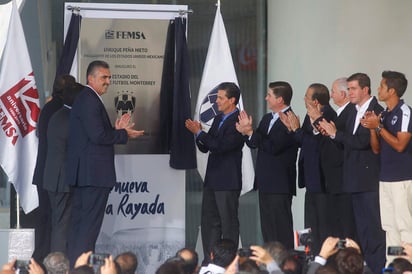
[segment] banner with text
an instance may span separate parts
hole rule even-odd
[[[102,227],[96,247],[97,251],[113,254],[118,254],[125,251],[132,251],[137,255],[139,264],[138,273],[155,273],[158,266],[176,253],[176,251],[184,246],[185,240],[185,182],[185,172],[169,168],[169,155],[116,155],[115,159],[117,179],[117,183],[111,192],[108,202]]]

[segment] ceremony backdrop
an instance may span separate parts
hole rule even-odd
[[[132,251],[137,254],[139,262],[138,273],[154,273],[157,267],[185,244],[185,173],[181,170],[172,169],[169,165],[169,155],[163,152],[160,145],[159,128],[160,114],[160,92],[167,33],[170,21],[179,16],[179,10],[187,10],[187,6],[159,5],[150,5],[66,3],[66,7],[71,6],[80,8],[79,14],[82,18],[78,51],[71,70],[80,82],[85,84],[87,65],[94,60],[103,60],[109,63],[112,76],[111,84],[107,93],[102,97],[112,122],[119,116],[125,113],[130,113],[136,128],[145,130],[145,136],[131,141],[126,145],[117,146],[115,159],[117,182],[110,195],[100,235],[96,247],[96,252],[107,252],[114,256],[125,251]],[[65,23],[67,31],[72,11],[66,11]]]

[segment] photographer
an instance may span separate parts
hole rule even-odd
[[[307,274],[315,274],[318,269],[322,266],[327,265],[331,265],[335,267],[339,274],[344,274],[342,273],[351,274],[361,274],[372,273],[365,263],[358,244],[350,238],[342,239],[332,237],[328,237],[323,243],[319,255],[315,257],[315,260],[310,264],[308,269]],[[333,258],[332,256],[336,254]]]
[[[19,273],[24,274],[22,273],[37,274],[45,274],[45,272],[39,264],[32,258],[31,257],[30,261],[22,261],[15,259],[4,265],[3,266],[1,272],[4,274],[13,274],[18,272]]]
[[[103,274],[118,274],[121,272],[119,267],[118,266],[119,270],[117,269],[116,264],[113,259],[111,255],[105,254],[94,254],[90,251],[81,254],[76,261],[74,266],[74,270],[75,270],[86,265],[94,268],[95,266],[100,268],[100,273]]]
[[[207,273],[212,274],[225,273],[226,270],[236,257],[237,249],[235,244],[232,240],[226,239],[220,239],[213,247],[210,255],[211,261],[207,266],[204,266],[200,269],[199,274],[203,274]]]
[[[403,242],[402,241],[401,246],[405,249],[403,250],[406,255],[406,256],[403,257],[407,259],[411,262],[412,262],[412,243],[407,243]]]
[[[268,251],[261,247],[256,245],[254,245],[249,247],[252,251],[252,256],[249,258],[253,260],[259,265],[264,264],[266,268],[267,271],[272,274],[283,273],[278,264],[270,254]]]
[[[268,251],[263,248],[259,246],[250,246],[250,249],[246,248],[239,249],[238,255],[234,259],[228,266],[226,269],[225,274],[234,274],[241,270],[242,261],[248,263],[249,260],[255,261],[258,267],[263,265],[266,270],[258,273],[282,274],[283,273],[279,266],[272,257]],[[202,273],[204,272],[199,272]]]

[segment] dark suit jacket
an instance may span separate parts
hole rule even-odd
[[[49,122],[49,126],[47,132],[48,145],[47,148],[47,154],[44,172],[43,188],[48,191],[53,192],[69,192],[70,190],[69,186],[65,184],[65,168],[67,144],[69,125],[70,109],[66,107],[63,107],[55,113],[51,118]]]
[[[250,139],[247,137],[246,144],[251,148],[258,148],[255,172],[255,185],[261,192],[273,193],[296,194],[296,161],[298,146],[293,136],[279,119],[274,123],[269,133],[268,132],[269,124],[272,118],[272,113],[265,114]]]
[[[378,191],[379,173],[379,155],[374,154],[371,149],[370,142],[370,130],[359,125],[354,135],[352,133],[357,112],[355,110],[348,118],[345,132],[337,131],[335,140],[339,141],[344,144],[344,155],[343,178],[344,182],[343,189],[346,192],[350,192],[354,193],[359,192],[365,192]],[[377,114],[381,113],[384,109],[378,103],[375,97],[371,101],[367,111],[373,111]]]
[[[35,168],[33,176],[33,184],[41,187],[43,184],[43,176],[46,158],[47,144],[47,134],[48,124],[51,116],[63,106],[63,103],[61,99],[57,97],[53,97],[53,99],[44,105],[41,111],[38,122],[37,127],[37,134],[39,139],[37,159]]]
[[[241,170],[242,156],[242,150],[244,143],[243,137],[236,129],[235,125],[238,120],[239,110],[237,110],[225,120],[220,129],[218,128],[219,124],[222,119],[222,113],[216,116],[208,133],[202,132],[196,137],[196,143],[200,151],[205,153],[210,152],[208,160],[205,178],[204,187],[207,188],[218,191],[227,190],[241,190],[242,184],[242,174]]]
[[[115,130],[112,126],[103,103],[98,96],[90,87],[86,86],[84,90],[77,96],[70,115],[69,130],[68,149],[66,171],[66,183],[72,186],[80,186],[113,187],[116,181],[114,162],[114,144],[122,144],[126,143],[128,138],[126,130]]]
[[[321,168],[325,181],[326,191],[330,193],[343,193],[343,162],[344,148],[343,144],[336,141],[332,139],[328,136],[323,136],[320,145],[320,158]],[[349,116],[354,112],[356,113],[355,105],[349,103],[335,120],[334,122],[338,131],[344,132],[346,127],[346,123]]]
[[[302,127],[295,132],[295,137],[301,147],[298,164],[299,171],[298,180],[298,184],[300,188],[306,187],[307,191],[316,193],[325,192],[325,184],[323,175],[321,171],[320,162],[320,155],[319,148],[322,137],[320,133],[316,135],[313,132],[313,128],[308,115],[306,115]],[[330,105],[325,105],[322,110],[323,116],[327,121],[334,121],[336,118],[336,113]]]

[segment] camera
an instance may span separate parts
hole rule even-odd
[[[338,249],[344,249],[346,246],[346,241],[345,239],[341,239],[337,242],[336,247]]]
[[[404,248],[401,246],[388,246],[387,251],[387,255],[391,255],[398,256],[406,255],[405,251],[404,253]]]
[[[17,259],[15,262],[14,267],[16,271],[17,269],[19,273],[24,274],[25,274],[29,273],[29,270],[30,260],[21,260]]]
[[[299,247],[300,246],[309,246],[313,243],[313,239],[311,231],[311,228],[306,228],[306,229],[295,231],[295,248]]]
[[[104,253],[94,253],[90,255],[88,262],[88,264],[93,265],[104,265],[105,263],[105,258],[107,258],[111,255]]]
[[[249,248],[240,248],[238,251],[239,258],[240,257],[249,257],[253,255],[252,252],[253,251]]]
[[[15,269],[19,269],[23,268],[28,269],[30,262],[30,260],[21,260],[17,259],[15,262],[14,267]]]

